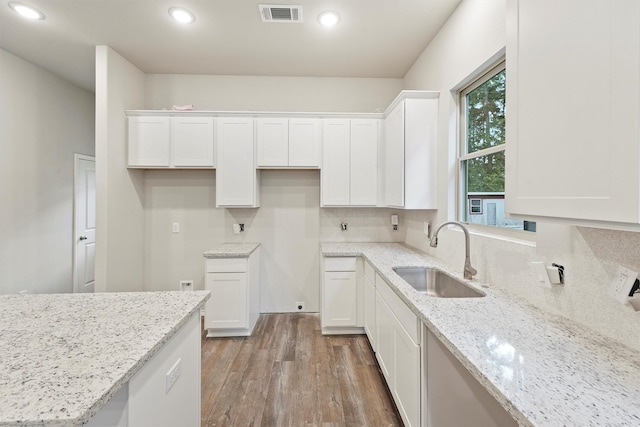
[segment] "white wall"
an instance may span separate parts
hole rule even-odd
[[[404,241],[404,227],[397,233],[390,232],[389,213],[386,209],[320,209],[320,173],[316,170],[261,171],[261,207],[257,209],[215,209],[215,171],[146,171],[144,181],[146,290],[177,290],[179,280],[193,279],[198,290],[204,287],[204,263],[202,253],[216,245],[226,242],[261,242],[261,312],[281,312],[294,311],[296,301],[304,301],[309,312],[319,311],[319,245],[321,241]],[[213,110],[226,110],[371,112],[377,109],[384,110],[402,88],[402,79],[364,79],[226,76],[147,75],[145,109],[169,108],[174,104],[195,104],[196,109]],[[246,232],[237,236],[232,233],[232,223],[245,223]],[[172,222],[180,222],[181,233],[171,233]],[[349,222],[349,230],[343,234],[339,228],[342,221]]]
[[[402,89],[402,79],[285,77],[255,76],[171,75],[148,74],[147,79],[147,90],[146,107],[150,109],[171,109],[173,105],[193,104],[197,110],[258,111],[325,112],[383,112]]]
[[[96,291],[138,291],[144,289],[144,246],[143,171],[127,169],[127,124],[124,109],[141,109],[144,105],[145,74],[108,46],[96,46],[96,113],[95,117],[96,129],[96,187],[97,206],[96,229]]]
[[[0,51],[0,293],[14,293],[26,290],[31,293],[72,292],[73,198],[74,153],[94,155],[94,95],[4,50]]]
[[[640,350],[640,317],[628,306],[623,306],[608,298],[607,289],[619,263],[640,272],[640,237],[637,233],[585,228],[539,222],[534,244],[473,234],[471,249],[472,264],[479,270],[478,277],[506,290],[545,310],[570,318],[586,326],[635,348]],[[462,270],[464,259],[463,233],[457,231],[442,231],[437,249],[429,249],[427,240],[422,233],[422,222],[427,221],[434,225],[455,217],[454,207],[455,197],[453,192],[456,148],[456,104],[451,92],[505,47],[506,14],[504,0],[464,0],[406,75],[404,89],[428,89],[441,91],[440,103],[439,156],[439,182],[450,184],[439,189],[439,206],[444,207],[435,212],[408,213],[406,243],[437,256],[455,268]],[[535,260],[560,263],[566,267],[566,286],[553,289],[544,289],[536,285],[537,276],[530,264]]]

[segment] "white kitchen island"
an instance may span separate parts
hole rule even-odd
[[[80,294],[6,295],[0,297],[0,426],[161,426],[165,425],[200,426],[200,309],[209,297],[208,291],[191,292],[159,292]]]

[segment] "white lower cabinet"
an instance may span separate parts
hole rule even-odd
[[[173,337],[161,347],[158,351],[85,425],[89,427],[144,427],[148,426],[167,427],[179,426],[192,427],[200,426],[201,398],[201,341],[200,314],[196,311]],[[179,373],[174,383],[167,388],[167,376],[170,371]]]
[[[417,427],[421,425],[421,377],[419,320],[389,287],[380,276],[376,274],[376,316],[378,351],[376,355],[390,390],[405,426],[412,426]]]
[[[211,296],[205,306],[205,327],[208,337],[243,336],[250,336],[259,316],[259,249],[257,249],[247,258],[220,258],[206,259],[205,264],[206,268],[205,289],[211,291]]]
[[[323,261],[321,293],[321,326],[323,334],[344,334],[363,333],[364,313],[362,266],[362,260],[355,257],[325,257]]]
[[[517,423],[496,400],[469,372],[431,331],[423,324],[423,360],[425,368],[423,378],[423,426],[436,427],[462,426],[505,427],[517,426]]]

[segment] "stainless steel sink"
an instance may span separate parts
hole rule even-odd
[[[465,298],[484,297],[486,294],[466,284],[462,281],[451,276],[438,269],[422,267],[395,267],[393,269],[399,276],[420,293],[439,298]]]

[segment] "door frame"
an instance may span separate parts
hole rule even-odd
[[[95,156],[86,155],[77,153],[74,153],[74,168],[73,191],[72,232],[72,269],[73,293],[78,293],[78,281],[76,265],[76,254],[77,242],[79,238],[76,228],[77,218],[76,219],[77,195],[78,171],[79,161],[83,160],[96,162]]]

